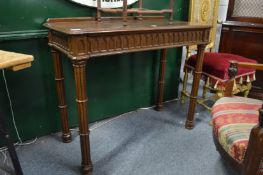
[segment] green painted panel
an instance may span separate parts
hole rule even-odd
[[[48,131],[52,132],[56,131],[59,126],[58,112],[56,109],[56,98],[54,90],[53,71],[51,66],[53,61],[50,58],[50,50],[46,45],[47,39],[35,39],[31,40],[22,40],[14,42],[10,41],[0,43],[0,49],[24,53],[30,54],[34,55],[35,59],[31,68],[16,72],[5,70],[6,79],[8,84],[11,99],[13,103],[15,117],[16,119],[18,128],[23,138],[27,139],[46,134]],[[6,90],[5,90],[3,77],[1,71],[0,82],[0,89],[1,93],[0,104],[3,111],[6,117],[10,122],[9,123],[11,130],[14,130],[11,121],[11,115]]]
[[[6,70],[5,74],[7,79],[11,97],[13,102],[15,115],[19,132],[24,140],[45,135],[60,130],[60,123],[56,97],[52,59],[50,55],[50,49],[47,45],[47,38],[44,37],[42,23],[49,17],[86,16],[94,15],[94,10],[77,5],[65,0],[43,0],[39,1],[31,0],[10,0],[6,2],[0,1],[0,16],[8,16],[8,18],[0,18],[0,36],[4,35],[7,39],[0,41],[0,49],[30,54],[34,55],[35,59],[31,68],[17,72],[13,72]],[[88,60],[87,71],[89,104],[89,114],[90,122],[93,122],[134,110],[140,107],[151,106],[155,103],[156,96],[160,51],[153,51],[149,52],[144,52],[110,56],[93,59]],[[165,101],[177,97],[179,77],[181,50],[169,49],[166,75],[165,94]],[[71,65],[68,59],[63,59],[63,65],[65,76],[65,84],[70,117],[70,124],[72,127],[77,126],[77,116],[75,100],[75,91]],[[5,115],[8,120],[8,125],[11,131],[13,138],[16,138],[11,119],[11,115],[7,97],[5,90],[2,72],[0,75],[0,106]],[[187,19],[188,2],[181,0],[176,0],[175,18],[180,20]],[[168,6],[168,0],[162,1],[145,0],[145,6],[151,8],[163,8]],[[41,38],[35,37],[34,32],[28,32],[37,30],[41,32]],[[13,33],[17,32],[29,37],[14,37]]]
[[[46,29],[42,25],[44,21],[48,18],[61,17],[69,17],[90,16],[94,16],[95,12],[94,8],[90,8],[79,5],[74,3],[69,0],[9,0],[7,1],[0,1],[0,11],[1,15],[0,22],[0,32],[20,31],[29,30],[37,30]],[[187,12],[189,2],[184,0],[177,0],[175,4],[175,15],[177,19],[182,19],[183,16],[185,20]],[[169,0],[154,0],[154,2],[151,0],[144,0],[144,7],[156,9],[161,9],[169,6]]]
[[[79,5],[76,5],[68,0],[10,0],[6,1],[0,1],[0,11],[1,15],[0,22],[0,26],[1,32],[17,31],[30,30],[35,30],[44,29],[42,24],[47,18],[58,17],[84,16],[89,16],[93,14],[92,10],[91,10]]]

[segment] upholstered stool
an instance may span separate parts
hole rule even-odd
[[[229,61],[234,60],[240,62],[257,63],[257,61],[240,56],[231,54],[223,53],[212,53],[208,52],[204,54],[203,68],[202,73],[202,78],[205,82],[203,89],[203,100],[199,100],[199,103],[203,104],[202,103],[207,100],[206,97],[207,90],[210,90],[216,93],[216,99],[222,97],[225,89],[225,84],[229,77],[228,76]],[[236,78],[235,76],[236,84],[235,93],[243,92],[245,97],[247,96],[251,88],[251,82],[255,80],[255,70],[251,69],[239,68],[238,71]],[[196,64],[196,55],[192,55],[186,62],[185,67],[185,78],[184,78],[182,94],[181,99],[184,100],[184,96],[188,96],[188,93],[186,92],[187,76],[188,72],[193,72]],[[210,108],[206,104],[205,107]]]
[[[0,50],[0,69],[5,69],[5,68],[9,69],[13,71],[17,71],[31,66],[31,62],[33,61],[33,56],[29,55],[21,54],[12,52],[8,52]],[[1,140],[4,140],[5,144],[6,144],[14,167],[17,175],[22,175],[23,173],[13,144],[11,140],[8,132],[5,126],[5,120],[4,116],[0,113],[0,136]]]

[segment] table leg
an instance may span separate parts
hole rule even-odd
[[[82,169],[83,175],[91,175],[92,169],[92,164],[90,154],[90,145],[89,136],[88,117],[88,113],[87,104],[88,100],[87,98],[86,77],[86,61],[73,61],[74,76],[75,80],[76,94],[76,99],[78,112],[79,122],[79,131],[81,147],[82,161]]]
[[[190,102],[188,110],[188,114],[187,119],[185,124],[185,128],[190,129],[192,129],[194,126],[194,117],[196,105],[198,92],[199,84],[202,73],[202,69],[203,63],[204,53],[206,45],[202,44],[200,45],[198,45],[197,61],[196,66],[194,72],[194,77],[193,82],[192,89],[190,97]]]
[[[67,143],[71,142],[71,133],[69,128],[68,115],[67,107],[65,97],[64,83],[64,79],[61,61],[61,59],[59,54],[60,53],[53,49],[52,50],[52,54],[54,65],[55,79],[56,85],[56,89],[58,100],[58,107],[60,111],[61,122],[62,126],[62,138],[63,142]]]
[[[17,175],[23,175],[22,169],[18,158],[16,153],[15,148],[13,144],[13,142],[11,142],[9,134],[6,134],[5,137],[7,143],[6,143],[10,157],[12,161],[16,174]]]
[[[2,141],[3,139],[8,149],[9,154],[15,170],[15,174],[18,175],[23,175],[22,169],[18,158],[16,153],[15,148],[6,129],[5,124],[4,118],[3,117],[1,113],[0,116],[0,137]]]
[[[166,59],[167,55],[167,49],[162,49],[161,52],[161,58],[160,63],[159,74],[158,91],[157,102],[156,106],[156,110],[158,111],[162,110],[163,104],[163,95],[165,79],[165,74],[167,58]]]

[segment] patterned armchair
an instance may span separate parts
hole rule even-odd
[[[203,93],[202,97],[196,101],[208,109],[212,109],[207,105],[206,106],[206,101],[210,99],[218,99],[224,95],[225,88],[225,84],[228,78],[228,69],[230,60],[235,60],[239,62],[245,62],[256,63],[256,61],[251,59],[236,55],[224,53],[216,53],[214,52],[217,24],[218,12],[219,0],[190,0],[190,6],[189,21],[196,23],[209,24],[213,26],[210,33],[210,42],[206,48],[207,51],[204,55],[203,67],[202,74],[202,78],[205,82],[203,88]],[[251,82],[255,80],[255,69],[240,69],[237,74],[236,79],[236,88],[234,93],[242,92],[246,97],[251,89]],[[187,48],[187,53],[186,60],[184,68],[184,73],[183,88],[181,94],[181,102],[184,103],[185,101],[185,97],[190,95],[186,90],[188,78],[188,73],[194,72],[194,70],[196,63],[196,55],[192,55],[193,51],[196,50],[196,46],[192,46]],[[206,96],[208,90],[215,93],[216,95],[209,97]]]
[[[239,63],[234,61],[230,63],[229,74],[230,80],[226,84],[226,90],[225,97],[220,98],[214,105],[212,108],[212,116],[213,132],[214,142],[216,147],[218,151],[225,160],[227,162],[242,175],[263,175],[263,111],[262,100],[253,99],[249,98],[233,96],[233,91],[236,87],[235,78],[236,73],[237,75],[237,68],[241,68],[258,69],[263,70],[263,64]]]

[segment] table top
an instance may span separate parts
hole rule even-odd
[[[174,30],[187,29],[205,29],[212,27],[209,25],[195,24],[187,22],[179,21],[173,21],[171,24],[169,20],[159,17],[145,17],[141,20],[134,18],[129,18],[125,27],[123,24],[122,18],[117,17],[103,18],[100,22],[95,20],[95,18],[91,17],[81,17],[77,18],[54,18],[48,19],[44,26],[50,29],[70,35],[92,34],[103,33],[112,33],[116,32],[118,33],[125,32],[152,31],[165,30],[169,30],[176,29]]]
[[[19,66],[19,71],[20,69],[24,68],[29,67],[29,63],[31,65],[32,60],[33,62],[33,57],[32,55],[28,55],[19,53],[12,52],[0,50],[0,69],[9,68]],[[16,68],[12,70],[18,70],[17,68]]]

